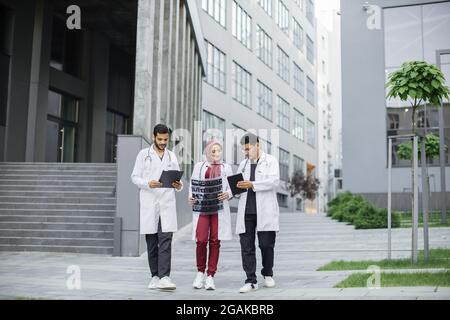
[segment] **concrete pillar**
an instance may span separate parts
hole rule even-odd
[[[168,118],[170,114],[170,103],[171,81],[171,65],[172,63],[171,58],[173,30],[172,28],[173,10],[173,0],[164,1],[162,6],[163,8],[162,35],[162,54],[161,77],[161,97],[160,118],[162,123],[168,124]]]
[[[184,5],[180,5],[180,11],[179,26],[178,37],[179,49],[177,58],[178,62],[177,76],[176,103],[176,112],[175,125],[177,128],[181,128],[183,123],[183,112],[185,84],[185,73],[186,63],[185,59],[186,51],[186,43],[187,15],[186,9]]]
[[[177,109],[176,107],[177,103],[176,98],[177,100],[178,78],[178,72],[179,62],[178,58],[179,44],[179,38],[178,34],[179,30],[180,10],[180,0],[170,0],[174,3],[172,5],[173,9],[172,14],[171,34],[172,32],[171,41],[171,45],[170,70],[170,82],[171,90],[169,93],[169,116],[167,122],[172,128],[176,128],[176,123]]]
[[[26,148],[27,144],[27,134],[28,114],[30,81],[31,65],[30,53],[33,49],[33,33],[35,10],[35,2],[31,1],[7,1],[5,4],[12,8],[14,15],[13,41],[11,58],[10,73],[9,105],[8,108],[5,132],[4,161],[25,161]]]
[[[154,42],[154,21],[156,5],[159,1],[138,0],[137,26],[136,47],[135,82],[134,107],[133,116],[133,133],[151,139],[152,122],[155,121],[151,114],[154,108],[150,103],[153,99],[152,83],[154,74],[153,70],[154,52],[153,48]]]
[[[141,150],[150,146],[150,141],[139,136],[127,135],[118,135],[117,163],[117,182],[116,217],[121,218],[121,227],[120,234],[114,237],[120,239],[120,243],[115,243],[116,246],[120,246],[120,250],[115,248],[116,254],[122,256],[138,256],[144,251],[145,245],[145,238],[139,234],[139,226],[140,222],[139,211],[139,189],[131,182],[131,174],[133,170],[137,154]]]
[[[90,162],[104,162],[105,156],[106,123],[108,96],[109,62],[109,53],[110,45],[108,39],[95,31],[92,36],[91,51],[90,78],[91,82],[89,86],[89,114],[90,118],[89,125],[89,146]]]
[[[151,106],[149,106],[152,110],[152,117],[154,120],[152,124],[153,125],[161,122],[161,96],[162,76],[163,44],[164,40],[163,36],[164,30],[164,1],[155,1],[155,5],[154,28],[154,37],[153,48],[154,52],[153,61],[152,94]]]
[[[36,1],[33,37],[33,47],[31,53],[31,59],[30,82],[29,94],[26,148],[25,160],[31,162],[36,161],[41,162],[45,161],[46,126],[47,122],[48,99],[49,81],[49,67],[51,44],[51,26],[52,18],[49,6],[47,2],[43,0]]]

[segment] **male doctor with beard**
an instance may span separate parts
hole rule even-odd
[[[163,170],[179,170],[179,165],[176,157],[174,153],[166,148],[170,137],[170,129],[163,124],[159,124],[154,127],[153,134],[153,139],[154,143],[148,148],[141,150],[137,156],[134,168],[131,177],[133,183],[139,187],[140,191],[140,234],[144,234],[146,239],[149,265],[152,277],[149,285],[149,289],[155,289],[172,290],[176,289],[176,285],[170,280],[171,260],[171,245],[173,232],[177,232],[177,220],[175,191],[181,191],[183,186],[181,181],[174,182],[171,188],[161,188],[162,184],[158,181]]]
[[[261,273],[264,278],[264,286],[270,288],[276,286],[273,278],[274,250],[276,234],[279,229],[279,208],[277,200],[276,190],[279,183],[279,163],[275,157],[266,153],[261,150],[258,137],[251,133],[247,133],[242,137],[240,142],[246,157],[240,164],[237,173],[242,173],[244,180],[237,183],[237,187],[248,191],[240,195],[237,217],[236,228],[236,232],[240,237],[242,264],[247,277],[244,285],[240,289],[240,293],[247,293],[258,289],[256,270],[255,233],[257,234],[259,245],[261,252],[263,266]]]

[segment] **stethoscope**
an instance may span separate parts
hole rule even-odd
[[[151,151],[152,145],[149,149],[148,147],[148,152],[146,157],[144,159],[145,166],[146,168],[150,168],[153,160],[152,157]],[[167,152],[167,153],[169,157],[169,163],[167,167],[170,168],[172,167],[171,155],[170,152]],[[164,157],[166,153],[166,151],[163,156]]]
[[[262,173],[262,172],[261,168],[263,162],[265,162],[265,164],[266,168],[268,165],[268,163],[264,156],[264,159],[260,159],[261,161],[262,162],[258,161],[257,164],[258,172],[261,173]],[[243,167],[242,173],[244,174],[246,169],[247,163],[248,165],[249,158],[247,158],[245,163]],[[259,165],[260,163],[261,165]]]
[[[207,162],[208,161],[204,161],[199,171],[199,180],[202,180],[202,170],[205,165]],[[221,176],[223,177],[225,176],[224,171],[224,170],[221,170]],[[223,163],[219,164],[222,166],[222,169],[224,168],[224,164]]]

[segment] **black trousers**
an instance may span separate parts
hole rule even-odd
[[[157,276],[160,278],[162,278],[166,276],[170,276],[171,266],[171,248],[173,232],[162,232],[161,225],[161,221],[159,218],[158,229],[158,233],[154,234],[146,234],[145,236],[147,245],[148,261],[152,277]]]
[[[261,271],[262,276],[273,276],[274,252],[276,233],[275,231],[262,231],[256,232],[257,218],[256,214],[245,215],[245,228],[246,232],[240,235],[241,252],[243,268],[247,277],[245,283],[257,283],[256,268],[256,253],[255,242],[256,238],[255,234],[257,233],[260,251],[261,249],[262,263],[263,267]]]

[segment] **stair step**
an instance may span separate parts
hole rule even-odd
[[[114,227],[114,223],[72,223],[50,222],[0,222],[0,229],[34,229],[57,230],[74,230],[83,231],[87,230],[102,231],[113,231]]]
[[[13,203],[2,203],[1,206],[4,209],[20,209],[24,210],[33,209],[58,209],[62,210],[67,209],[74,210],[78,209],[91,210],[115,210],[115,204],[92,204],[70,203],[26,203],[17,202]]]
[[[110,187],[115,186],[116,181],[110,181],[88,180],[76,180],[72,179],[58,180],[20,180],[20,181],[12,179],[0,179],[0,185],[4,186],[9,185],[26,184],[30,186],[38,185],[57,186],[79,186],[102,187]]]
[[[114,196],[113,191],[105,192],[83,191],[74,192],[72,191],[52,191],[44,190],[46,191],[11,190],[5,191],[0,189],[0,196],[6,196],[29,197],[58,197],[81,198],[110,198]]]
[[[29,237],[0,237],[0,244],[26,245],[49,245],[72,246],[100,246],[104,247],[113,246],[113,240],[104,239],[80,238],[51,238]]]
[[[21,169],[54,170],[113,170],[117,168],[117,164],[113,163],[97,163],[99,164],[91,163],[47,163],[49,162],[42,163],[38,163],[34,162],[30,163],[16,162],[2,162],[0,165],[0,169]]]
[[[0,208],[0,216],[9,215],[28,215],[35,216],[39,215],[46,216],[61,216],[70,217],[89,216],[100,217],[98,216],[107,217],[114,217],[115,213],[115,210],[95,210],[77,209],[73,210],[67,209],[38,209],[36,208],[24,210],[22,209],[6,209]]]
[[[38,196],[6,196],[0,195],[0,203],[32,203],[63,204],[67,203],[78,204],[100,204],[115,205],[117,199],[113,197],[87,198],[87,197],[82,198],[78,197],[74,197]]]
[[[108,193],[113,194],[115,190],[115,184],[108,187],[106,186],[93,186],[89,185],[79,186],[72,186],[62,185],[58,186],[48,185],[0,185],[0,192],[30,192],[34,191],[43,192],[71,192],[76,193],[93,192],[97,193],[97,192],[101,193],[105,192]]]
[[[53,176],[66,175],[70,176],[79,175],[102,176],[116,176],[116,170],[59,170],[45,169],[47,170],[36,169],[38,170],[30,169],[7,169],[0,167],[0,175],[37,175],[35,174]]]
[[[80,246],[71,246],[49,245],[45,246],[41,245],[11,245],[5,244],[7,245],[0,245],[0,251],[26,251],[49,252],[66,252],[77,253],[100,254],[112,254],[113,250],[113,247],[102,247]]]
[[[0,173],[0,184],[4,180],[14,180],[19,181],[23,180],[46,181],[44,180],[50,181],[61,180],[68,181],[76,179],[76,181],[107,181],[116,182],[116,176],[114,175],[95,176],[87,174],[79,174],[75,176],[66,174],[51,175],[45,174],[10,174]]]
[[[105,239],[112,240],[114,237],[114,233],[111,231],[103,231],[85,230],[81,231],[73,230],[56,230],[34,229],[0,229],[0,237],[30,237],[53,238],[84,238]]]
[[[114,217],[89,216],[59,216],[37,215],[0,215],[0,222],[51,222],[74,223],[114,223]]]
[[[27,251],[70,252],[104,254],[111,254],[113,250],[114,234],[114,220],[116,205],[116,198],[117,164],[76,163],[0,163],[0,251]]]

